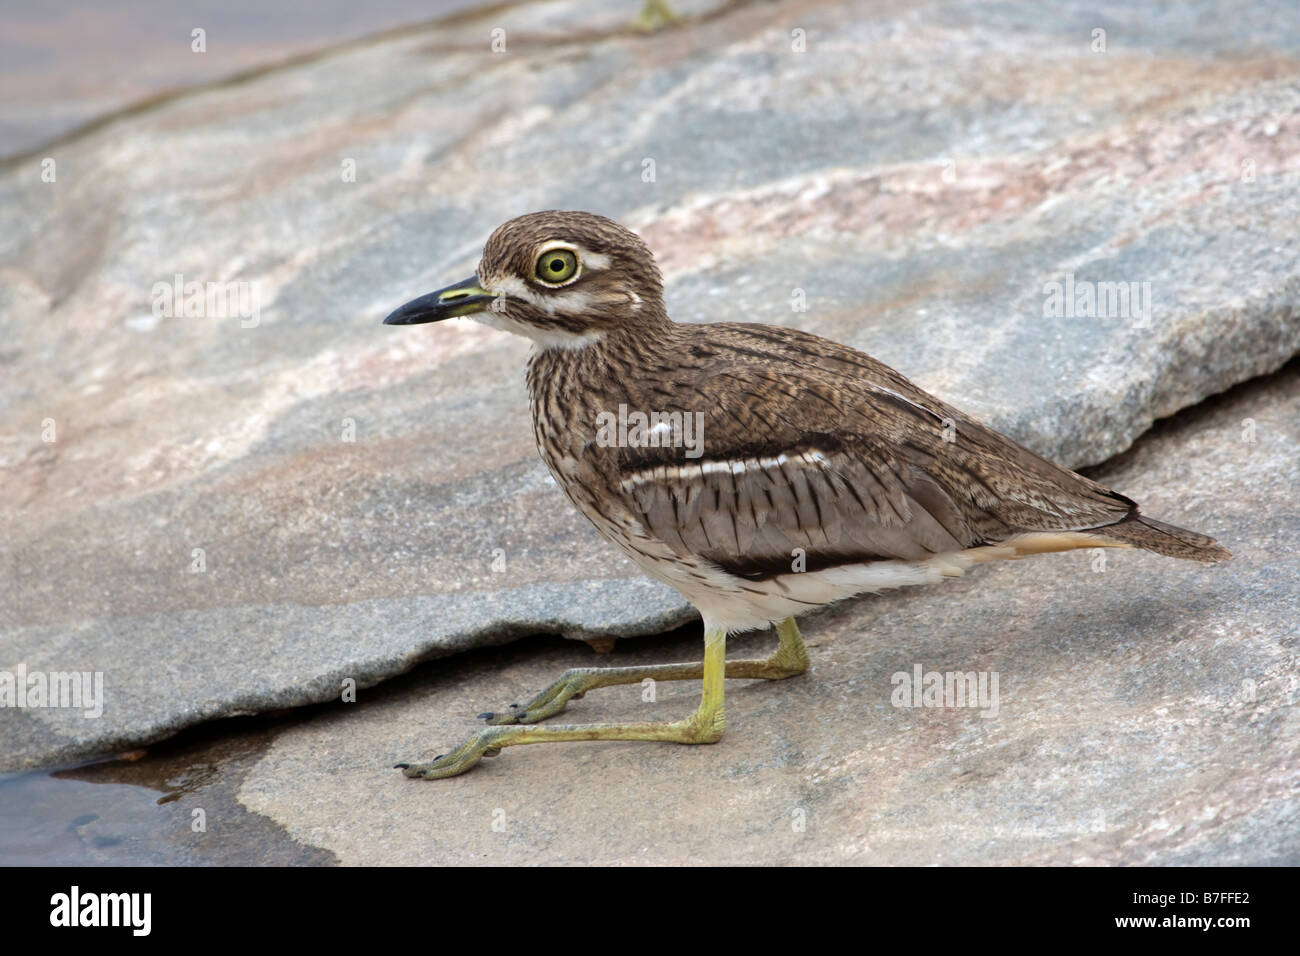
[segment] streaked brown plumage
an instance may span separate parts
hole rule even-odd
[[[558,322],[575,335],[598,332],[601,339],[582,348],[552,347],[534,352],[527,377],[539,450],[562,488],[598,528],[659,577],[662,559],[706,562],[736,579],[732,586],[780,588],[788,575],[879,561],[917,562],[1046,532],[1057,534],[1046,551],[1122,543],[1177,557],[1213,562],[1228,555],[1209,538],[1144,517],[1131,499],[1045,460],[925,392],[893,370],[857,350],[797,330],[736,323],[693,325],[671,323],[662,308],[661,282],[649,251],[635,236],[606,220],[580,213],[539,213],[507,223],[488,242],[479,272],[486,287],[500,274],[518,274],[535,259],[534,250],[547,241],[562,238],[613,260],[591,281],[604,307],[575,315],[530,307],[507,315],[552,334]],[[603,447],[596,442],[597,414],[619,408],[704,414],[703,456],[691,460],[683,447]],[[704,469],[711,462],[748,462],[743,473]],[[579,281],[549,295],[556,299],[588,289]],[[791,571],[795,548],[804,552],[804,572]],[[768,620],[722,621],[733,628],[765,624]],[[629,314],[627,291],[640,298],[641,308]],[[785,455],[778,467],[760,467],[761,461]]]
[[[535,339],[527,377],[539,451],[558,484],[596,527],[650,573],[676,587],[699,608],[710,633],[761,627],[854,593],[941,580],[981,561],[1078,548],[1134,546],[1173,557],[1212,562],[1229,555],[1210,538],[1145,517],[1132,500],[1040,457],[923,391],[897,372],[856,350],[798,330],[740,323],[676,325],[664,311],[660,273],[642,240],[609,219],[586,213],[549,211],[521,217],[501,226],[488,241],[475,278],[410,304],[388,320],[398,324],[464,314]],[[612,444],[601,440],[600,421],[620,409],[702,416],[701,454],[680,445]],[[528,720],[520,715],[489,715],[501,723]]]

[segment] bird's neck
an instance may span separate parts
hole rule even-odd
[[[547,345],[537,341],[528,363],[527,378],[530,394],[535,401],[553,389],[585,388],[614,394],[628,387],[648,371],[661,365],[660,357],[673,351],[681,328],[665,316],[660,322],[606,328],[566,342]]]
[[[582,332],[558,332],[551,334],[530,330],[534,346],[533,359],[554,353],[557,357],[599,362],[602,358],[612,354],[644,356],[654,354],[671,345],[680,327],[670,319],[661,307],[632,319],[609,324],[595,323]]]

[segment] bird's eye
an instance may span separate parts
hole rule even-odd
[[[535,268],[535,276],[544,283],[555,285],[567,281],[576,274],[578,267],[578,261],[576,255],[568,249],[558,248],[546,251],[538,258]]]

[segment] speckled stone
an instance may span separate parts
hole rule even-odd
[[[690,26],[648,36],[629,30],[604,0],[479,13],[160,102],[56,146],[57,182],[43,183],[36,158],[0,168],[0,377],[1,669],[103,670],[110,698],[97,721],[58,711],[0,711],[0,768],[70,760],[138,744],[212,717],[331,699],[348,678],[365,687],[429,658],[540,631],[582,638],[652,633],[690,618],[679,596],[646,580],[573,512],[535,457],[522,380],[527,344],[466,321],[413,329],[378,325],[396,303],[471,272],[483,240],[500,221],[536,208],[579,206],[637,227],[660,256],[671,312],[682,321],[741,319],[797,326],[857,345],[1033,448],[1071,465],[1099,462],[1124,449],[1156,419],[1281,364],[1300,347],[1300,121],[1300,30],[1288,5],[1136,4],[1105,16],[1080,3],[1048,16],[1035,4],[701,4]],[[253,282],[258,318],[154,317],[155,286],[179,274],[187,280]],[[1069,281],[1150,283],[1150,316],[1045,317],[1049,286]],[[1093,52],[1092,30],[1106,30],[1106,52]],[[490,48],[495,28],[506,30],[505,52]]]

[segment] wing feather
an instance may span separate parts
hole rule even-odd
[[[616,459],[617,485],[647,531],[678,553],[702,556],[736,575],[757,579],[790,572],[796,549],[804,551],[808,570],[889,559],[912,561],[1003,541],[1017,534],[1089,529],[1121,522],[1136,508],[1130,500],[1038,456],[922,391],[893,370],[858,352],[815,337],[782,329],[779,339],[761,326],[702,326],[694,334],[748,336],[765,349],[719,350],[727,367],[700,376],[674,392],[677,408],[663,410],[703,414],[703,456],[695,460],[673,447],[620,449]]]

